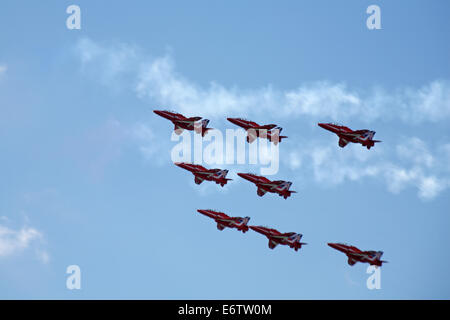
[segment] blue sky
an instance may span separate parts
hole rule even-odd
[[[30,1],[2,1],[0,13],[0,150],[0,298],[43,298],[232,299],[236,298],[293,299],[450,299],[449,201],[450,183],[450,86],[448,1],[354,1],[286,1],[282,5],[273,1],[222,2],[198,1],[135,2],[77,1],[81,9],[81,30],[66,29],[66,9],[73,1],[47,1],[45,5]],[[224,189],[212,183],[195,186],[192,175],[171,164],[172,124],[152,113],[152,109],[176,109],[187,115],[208,117],[211,126],[222,130],[233,127],[225,118],[243,116],[261,123],[278,123],[289,138],[280,144],[280,170],[273,178],[290,180],[299,193],[286,200],[270,193],[258,198],[255,186],[234,176],[236,172],[259,171],[259,165],[223,165],[234,179]],[[251,216],[250,224],[271,226],[280,230],[300,232],[308,244],[298,252],[282,245],[271,251],[264,237],[254,232],[218,231],[213,221],[195,212],[200,208],[214,208],[235,216]],[[328,247],[326,242],[347,242],[364,249],[382,250],[388,263],[381,268],[381,290],[366,289],[366,265],[348,266],[344,255]],[[377,131],[375,138],[384,141],[369,151],[356,144],[339,149],[336,137],[317,126],[318,122],[338,121],[356,129],[368,128]],[[66,289],[66,267],[75,264],[81,267],[82,290]],[[382,30],[368,30],[366,8],[372,4],[380,5]]]

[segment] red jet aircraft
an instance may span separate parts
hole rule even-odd
[[[283,138],[287,138],[287,136],[281,136],[279,135],[282,129],[282,128],[274,124],[270,124],[261,126],[256,123],[255,122],[239,118],[227,118],[227,120],[234,124],[243,128],[247,133],[247,142],[251,143],[258,137],[266,138],[270,141],[274,142],[276,146]]]
[[[289,190],[292,184],[292,182],[280,180],[272,181],[264,177],[249,173],[238,173],[239,176],[253,183],[257,186],[257,192],[258,196],[263,196],[267,192],[276,193],[281,196],[282,196],[286,199],[291,196],[292,193],[296,193],[296,191]]]
[[[217,182],[215,184],[219,184],[223,187],[229,181],[233,179],[227,179],[226,176],[229,170],[213,169],[207,169],[200,165],[193,164],[189,163],[177,162],[174,164],[186,170],[191,171],[195,178],[195,184],[201,184],[204,180]]]
[[[337,124],[329,123],[318,123],[319,126],[336,134],[339,138],[339,146],[343,148],[350,142],[356,143],[360,143],[365,146],[369,149],[374,146],[378,142],[382,142],[379,140],[372,140],[376,132],[365,129],[361,130],[353,130],[345,126]]]
[[[302,245],[306,245],[306,243],[300,242],[301,238],[302,238],[302,234],[294,233],[295,232],[282,233],[274,229],[269,228],[261,226],[249,226],[249,228],[253,230],[266,236],[269,240],[268,245],[270,249],[274,249],[278,244],[287,245],[292,248],[296,251],[302,247]]]
[[[230,217],[224,213],[213,210],[205,210],[199,209],[198,212],[211,218],[214,219],[217,224],[217,229],[222,231],[226,227],[231,228],[235,228],[244,233],[248,231],[249,227],[247,225],[251,217],[244,217],[246,218],[238,217]]]
[[[195,117],[187,118],[179,113],[169,111],[159,110],[153,110],[158,115],[171,121],[175,125],[174,130],[177,135],[180,135],[184,129],[192,131],[193,129],[197,133],[201,134],[203,137],[211,128],[207,128],[209,121],[208,119],[204,119],[201,121],[202,117]]]
[[[386,263],[387,261],[380,260],[381,256],[383,255],[383,251],[362,251],[356,247],[344,244],[336,243],[328,243],[329,246],[333,248],[346,254],[348,258],[348,265],[352,266],[357,262],[368,263],[371,265],[382,266],[382,263]]]

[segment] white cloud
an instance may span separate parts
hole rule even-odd
[[[424,165],[428,167],[432,167],[435,161],[434,157],[430,153],[425,143],[420,139],[416,137],[413,137],[403,143],[397,146],[397,153],[400,158],[405,159],[409,159],[419,165]]]
[[[145,159],[151,161],[157,165],[161,165],[166,162],[169,157],[170,151],[173,146],[165,140],[159,139],[153,132],[150,125],[143,123],[136,123],[129,129],[128,133],[132,140],[138,145],[138,149]]]
[[[79,58],[82,64],[82,72],[93,77],[101,83],[119,90],[123,85],[124,83],[128,83],[127,75],[135,71],[139,56],[136,48],[129,45],[123,45],[119,44],[111,47],[101,45],[94,42],[87,38],[84,38],[77,42],[75,49],[75,53]]]
[[[227,115],[235,115],[246,116],[268,112],[273,112],[275,117],[288,117],[309,116],[338,121],[358,118],[365,122],[377,119],[397,119],[410,122],[433,121],[441,121],[450,117],[450,83],[444,80],[437,80],[418,88],[399,88],[392,93],[376,87],[367,93],[348,89],[344,83],[330,83],[326,81],[303,84],[291,90],[278,90],[269,85],[260,89],[246,90],[235,88],[227,88],[213,81],[206,87],[201,87],[175,71],[175,63],[170,56],[151,58],[142,55],[137,47],[124,44],[99,45],[86,37],[78,42],[76,49],[84,69],[100,77],[100,81],[106,84],[110,84],[126,75],[130,76],[137,94],[140,98],[148,98],[162,108],[171,108],[190,115],[196,114],[206,117],[223,117]]]
[[[392,166],[385,172],[385,178],[390,192],[398,193],[409,186],[415,186],[418,190],[418,196],[425,200],[433,199],[435,197],[441,192],[449,187],[450,178],[448,174],[442,178],[438,178],[431,173],[424,172],[423,168],[415,166],[409,169]]]
[[[277,90],[270,86],[255,90],[240,90],[236,88],[227,88],[213,81],[207,88],[203,88],[190,81],[175,71],[175,64],[171,57],[166,56],[149,62],[138,71],[138,82],[136,86],[136,91],[141,98],[146,97],[164,106],[176,109],[183,113],[192,114],[200,114],[206,117],[223,117],[231,114],[244,115],[262,114],[266,112],[272,112],[274,117],[291,117],[308,116],[341,121],[353,118],[359,118],[364,121],[372,121],[378,119],[397,119],[410,122],[431,121],[437,121],[450,117],[450,84],[444,81],[435,81],[419,89],[404,88],[394,95],[378,90],[374,90],[368,95],[349,90],[344,83],[331,83],[324,81],[305,84],[295,89],[285,91]]]
[[[295,170],[299,167],[299,163],[304,164],[302,168],[303,173],[310,173],[310,179],[323,186],[339,185],[347,181],[357,181],[369,177],[383,181],[390,192],[397,194],[410,187],[416,188],[418,196],[424,200],[433,199],[450,186],[450,168],[448,164],[450,145],[444,145],[431,152],[426,144],[420,138],[412,137],[394,148],[395,152],[386,146],[370,149],[370,158],[365,155],[369,154],[366,149],[358,145],[348,145],[344,150],[334,145],[325,145],[318,141],[311,141],[288,152],[287,163],[291,170]]]
[[[0,80],[6,72],[7,70],[7,66],[5,65],[1,65],[0,63]]]
[[[77,51],[84,70],[99,78],[103,84],[112,85],[125,77],[139,98],[150,101],[155,108],[174,109],[189,116],[198,115],[204,117],[223,118],[227,116],[249,116],[270,113],[273,118],[282,117],[290,120],[301,117],[310,117],[336,121],[346,121],[352,119],[368,122],[375,121],[402,121],[410,125],[426,122],[448,121],[450,117],[450,82],[446,80],[435,80],[419,88],[403,87],[388,91],[380,87],[365,91],[347,88],[346,83],[332,83],[325,81],[303,84],[290,90],[280,90],[269,85],[260,89],[244,90],[237,88],[227,88],[213,81],[207,86],[200,86],[177,72],[174,61],[170,55],[154,58],[143,55],[137,47],[122,44],[100,45],[85,37],[77,44]],[[393,149],[382,144],[368,152],[359,146],[348,145],[344,151],[334,145],[324,145],[311,139],[294,150],[287,151],[283,148],[284,155],[280,157],[293,170],[301,168],[312,172],[312,179],[322,184],[334,185],[369,177],[383,180],[390,192],[397,193],[412,185],[417,189],[419,198],[432,199],[450,186],[450,143],[442,146],[431,152],[423,140],[413,137]],[[140,150],[146,158],[163,162],[162,149],[170,150],[170,145],[165,145],[153,136],[149,126],[138,124],[132,130],[132,136],[138,141]]]
[[[29,248],[32,244],[41,242],[43,239],[43,234],[35,228],[24,226],[21,228],[16,230],[0,224],[0,258],[17,254]],[[38,257],[41,261],[45,263],[49,261],[49,254],[45,251],[39,251]]]
[[[47,264],[48,264],[50,260],[50,256],[48,252],[46,251],[36,250],[36,254],[38,258],[42,263]]]

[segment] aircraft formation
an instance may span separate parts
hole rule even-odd
[[[234,228],[244,233],[250,229],[265,236],[268,240],[269,249],[273,249],[278,245],[286,245],[297,251],[307,243],[301,242],[303,235],[295,232],[281,232],[271,227],[248,225],[251,217],[231,217],[222,212],[210,209],[197,209],[199,213],[213,219],[217,225],[217,229],[221,231],[227,228]],[[361,130],[353,130],[343,125],[332,123],[317,123],[320,127],[336,134],[339,138],[338,143],[339,147],[343,148],[349,143],[358,143],[369,150],[380,140],[374,140],[375,131],[365,129]],[[251,143],[258,138],[267,139],[276,145],[288,136],[280,136],[281,128],[275,124],[259,125],[255,122],[240,118],[226,118],[232,123],[244,129],[247,133],[246,142]],[[192,117],[188,118],[181,114],[173,111],[159,110],[154,110],[154,113],[173,122],[175,134],[179,135],[185,130],[193,131],[203,137],[212,129],[207,127],[210,121],[201,117]],[[251,173],[237,173],[238,176],[253,183],[257,188],[257,196],[263,197],[267,192],[277,194],[285,199],[297,192],[290,189],[292,182],[281,180],[271,180],[265,177]],[[327,243],[330,247],[342,252],[347,256],[349,265],[353,266],[356,262],[367,263],[378,267],[387,262],[380,259],[384,251],[361,250],[354,246],[341,243]],[[214,182],[222,187],[226,185],[231,179],[226,178],[229,170],[216,168],[209,169],[197,164],[181,162],[176,162],[175,165],[192,173],[196,184],[201,184],[204,180]]]

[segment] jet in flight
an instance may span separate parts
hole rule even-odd
[[[201,117],[193,117],[187,118],[181,114],[176,112],[161,110],[154,110],[154,113],[158,115],[171,121],[174,125],[174,130],[177,135],[180,135],[184,129],[192,131],[193,129],[197,133],[201,134],[203,138],[208,131],[213,128],[207,128],[209,121],[208,119],[203,119],[203,121]]]
[[[287,138],[287,136],[281,136],[279,135],[282,129],[282,128],[274,124],[270,124],[261,126],[254,122],[240,118],[227,118],[227,120],[234,124],[243,128],[247,133],[247,142],[252,143],[257,137],[266,138],[271,141],[276,145],[281,142],[283,138]]]
[[[382,142],[379,140],[372,140],[376,132],[365,129],[361,130],[353,130],[345,126],[337,124],[329,123],[319,123],[318,125],[323,128],[336,134],[339,138],[339,146],[343,148],[350,142],[359,143],[365,146],[369,149],[374,146],[378,142]]]
[[[257,186],[257,196],[263,196],[267,192],[276,193],[286,199],[291,196],[292,193],[296,193],[296,191],[290,190],[288,189],[292,186],[292,182],[280,180],[272,181],[263,176],[259,176],[255,174],[247,173],[238,173],[239,176],[253,183]]]
[[[268,245],[270,249],[274,249],[278,244],[287,245],[292,248],[296,251],[302,247],[302,245],[306,245],[306,243],[300,242],[301,238],[302,238],[302,234],[294,233],[295,232],[282,233],[274,229],[266,227],[260,226],[249,226],[249,228],[253,230],[266,236],[269,240]]]
[[[213,210],[208,209],[208,210],[199,209],[198,212],[211,218],[214,219],[217,224],[217,229],[222,231],[226,227],[231,228],[235,228],[240,231],[244,233],[248,231],[249,227],[247,225],[251,217],[230,217],[224,213]]]
[[[223,187],[229,181],[233,179],[227,179],[226,176],[229,170],[213,169],[207,169],[203,166],[189,163],[180,162],[176,162],[175,165],[186,170],[190,171],[194,175],[196,184],[201,184],[205,180],[209,181],[213,181],[217,184],[219,184]]]
[[[329,246],[333,248],[346,254],[348,258],[348,263],[351,267],[357,262],[368,263],[371,265],[382,266],[382,263],[386,263],[387,261],[380,260],[381,256],[383,255],[383,251],[363,251],[353,246],[345,244],[337,243],[328,243]]]

